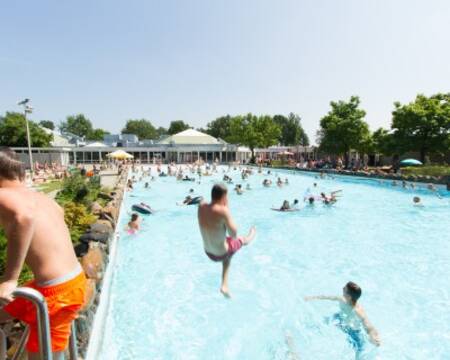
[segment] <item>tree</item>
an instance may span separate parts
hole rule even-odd
[[[66,121],[61,122],[59,127],[61,132],[66,132],[71,133],[80,137],[86,138],[93,131],[93,127],[91,121],[82,114],[73,115],[67,116]]]
[[[338,155],[344,154],[346,167],[348,167],[349,161],[349,154],[350,150],[364,151],[370,134],[368,124],[364,121],[365,111],[359,108],[360,101],[358,96],[352,96],[348,102],[343,101],[331,102],[331,109],[326,116],[323,117],[320,122],[320,129],[317,134],[320,149],[325,152]]]
[[[205,132],[210,135],[216,138],[219,138],[223,140],[228,141],[231,135],[231,121],[232,117],[229,115],[225,115],[217,118],[214,120],[208,123]]]
[[[296,145],[309,146],[309,139],[306,133],[302,127],[300,122],[301,118],[297,114],[291,113],[286,117],[283,115],[275,115],[273,119],[276,124],[280,127],[281,131],[280,139],[279,140],[281,144],[285,146]]]
[[[157,133],[155,128],[149,120],[143,119],[131,119],[127,121],[126,126],[122,130],[122,134],[133,134],[137,136],[140,140],[149,139],[153,139],[157,138]]]
[[[184,123],[184,121],[180,120],[176,120],[171,122],[168,130],[168,134],[171,135],[178,133],[191,128],[188,124]]]
[[[381,128],[372,133],[372,137],[373,151],[374,153],[378,153],[384,155],[392,155],[395,151],[395,149],[392,134],[390,134],[388,130]]]
[[[39,125],[48,129],[53,130],[55,129],[55,125],[54,125],[53,121],[47,120],[43,120],[39,122]]]
[[[229,138],[230,142],[239,143],[247,146],[250,148],[252,155],[252,161],[254,161],[254,149],[258,147],[265,148],[277,144],[281,133],[280,128],[269,115],[257,116],[250,113],[244,116],[238,116],[231,119],[230,130],[231,133]]]
[[[98,128],[97,129],[93,129],[89,134],[88,133],[87,140],[99,141],[103,141],[105,135],[110,133],[108,131]]]
[[[418,94],[414,102],[404,105],[398,102],[394,103],[395,109],[392,114],[393,115],[391,127],[393,131],[393,136],[397,149],[400,153],[410,151],[420,151],[420,161],[425,162],[426,156],[430,154],[442,154],[449,150],[450,146],[450,93],[445,94],[438,94],[428,97]]]
[[[22,113],[12,112],[6,112],[5,116],[0,117],[0,142],[3,146],[18,147],[23,147],[27,146],[26,125],[24,116]],[[49,147],[53,138],[53,134],[47,134],[40,126],[29,120],[30,138],[32,147]]]
[[[158,139],[167,135],[168,135],[168,132],[166,128],[162,127],[158,127],[156,130],[156,138],[158,138]]]

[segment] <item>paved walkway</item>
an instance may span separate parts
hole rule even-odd
[[[118,177],[117,170],[106,170],[100,172],[100,182],[102,187],[106,187],[111,189],[114,188],[118,180]]]

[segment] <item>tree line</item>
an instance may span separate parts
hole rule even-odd
[[[391,125],[389,129],[380,128],[371,133],[368,124],[365,120],[366,112],[362,109],[359,97],[353,95],[349,100],[331,101],[329,112],[321,118],[317,138],[319,149],[322,153],[344,156],[347,166],[349,161],[349,154],[352,149],[362,154],[400,155],[409,152],[419,152],[422,162],[430,155],[446,155],[450,150],[450,93],[439,93],[428,97],[419,93],[412,102],[405,104],[394,102]],[[309,145],[309,139],[301,124],[301,117],[293,112],[286,115],[257,115],[250,113],[243,115],[227,115],[221,116],[207,123],[206,127],[197,129],[229,143],[247,145],[254,155],[254,148],[262,148],[277,144],[286,146]],[[125,134],[136,134],[140,141],[146,139],[155,140],[193,127],[181,120],[172,121],[168,128],[156,127],[148,119],[129,119],[120,133]],[[4,116],[0,116],[0,144],[10,146],[26,146],[26,137],[23,113],[7,112]],[[62,133],[70,133],[90,141],[102,140],[107,131],[95,128],[90,120],[83,114],[69,116],[57,126]],[[38,123],[30,121],[30,128],[33,147],[48,147],[53,137],[41,128],[56,129],[53,121],[43,120]]]
[[[320,150],[326,153],[344,156],[348,166],[350,150],[355,150],[362,154],[379,154],[391,156],[399,155],[409,152],[418,152],[422,162],[426,161],[427,156],[436,155],[444,158],[450,151],[450,94],[439,93],[428,97],[419,93],[412,102],[405,104],[395,101],[390,129],[380,128],[371,133],[368,124],[364,119],[366,114],[365,110],[361,109],[359,97],[353,96],[347,101],[330,102],[331,109],[320,121],[320,128],[317,133],[317,140]]]

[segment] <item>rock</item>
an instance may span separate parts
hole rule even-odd
[[[103,210],[102,214],[106,214],[110,216],[112,219],[116,220],[118,216],[118,209],[115,205],[110,203],[107,204],[107,205]]]
[[[81,264],[85,273],[87,278],[92,279],[98,281],[102,278],[103,274],[104,265],[103,254],[100,248],[96,246],[91,245],[89,250],[86,255],[81,258]]]
[[[96,288],[96,281],[93,279],[87,279],[86,288],[85,301],[83,306],[81,310],[80,309],[81,312],[86,311],[91,307],[94,302],[97,293]]]
[[[103,218],[102,219],[103,215],[100,215],[101,219],[97,220],[97,221],[94,225],[98,224],[99,225],[103,226],[106,228],[108,228],[109,233],[112,233],[113,231],[113,223],[114,225],[113,219],[109,218],[110,219]]]
[[[110,224],[105,224],[100,222],[96,222],[90,226],[90,232],[96,233],[100,233],[104,234],[105,233],[111,235],[113,231],[113,230]]]
[[[102,211],[103,210],[101,206],[98,202],[93,202],[91,206],[91,212],[95,215],[99,215]]]
[[[77,244],[74,248],[75,252],[77,257],[82,257],[86,255],[89,249],[89,245],[86,243],[80,242],[82,243]]]

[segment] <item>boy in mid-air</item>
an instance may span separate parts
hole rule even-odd
[[[304,298],[306,301],[317,300],[328,300],[340,302],[339,303],[341,311],[332,317],[333,322],[345,333],[348,334],[349,342],[358,353],[362,351],[364,346],[364,341],[362,337],[361,328],[364,328],[370,340],[374,345],[379,346],[381,342],[377,331],[369,321],[367,316],[362,306],[358,302],[362,292],[360,287],[355,282],[349,282],[343,287],[343,296],[312,296]]]
[[[252,241],[256,234],[256,229],[252,227],[248,235],[244,237],[238,237],[237,232],[237,228],[232,218],[228,205],[227,188],[221,184],[217,184],[213,186],[211,194],[211,203],[202,202],[199,206],[198,211],[198,219],[200,230],[203,240],[204,249],[206,254],[212,261],[221,262],[223,266],[221,292],[226,297],[230,297],[228,282],[228,274],[232,256],[244,245],[248,245]]]

